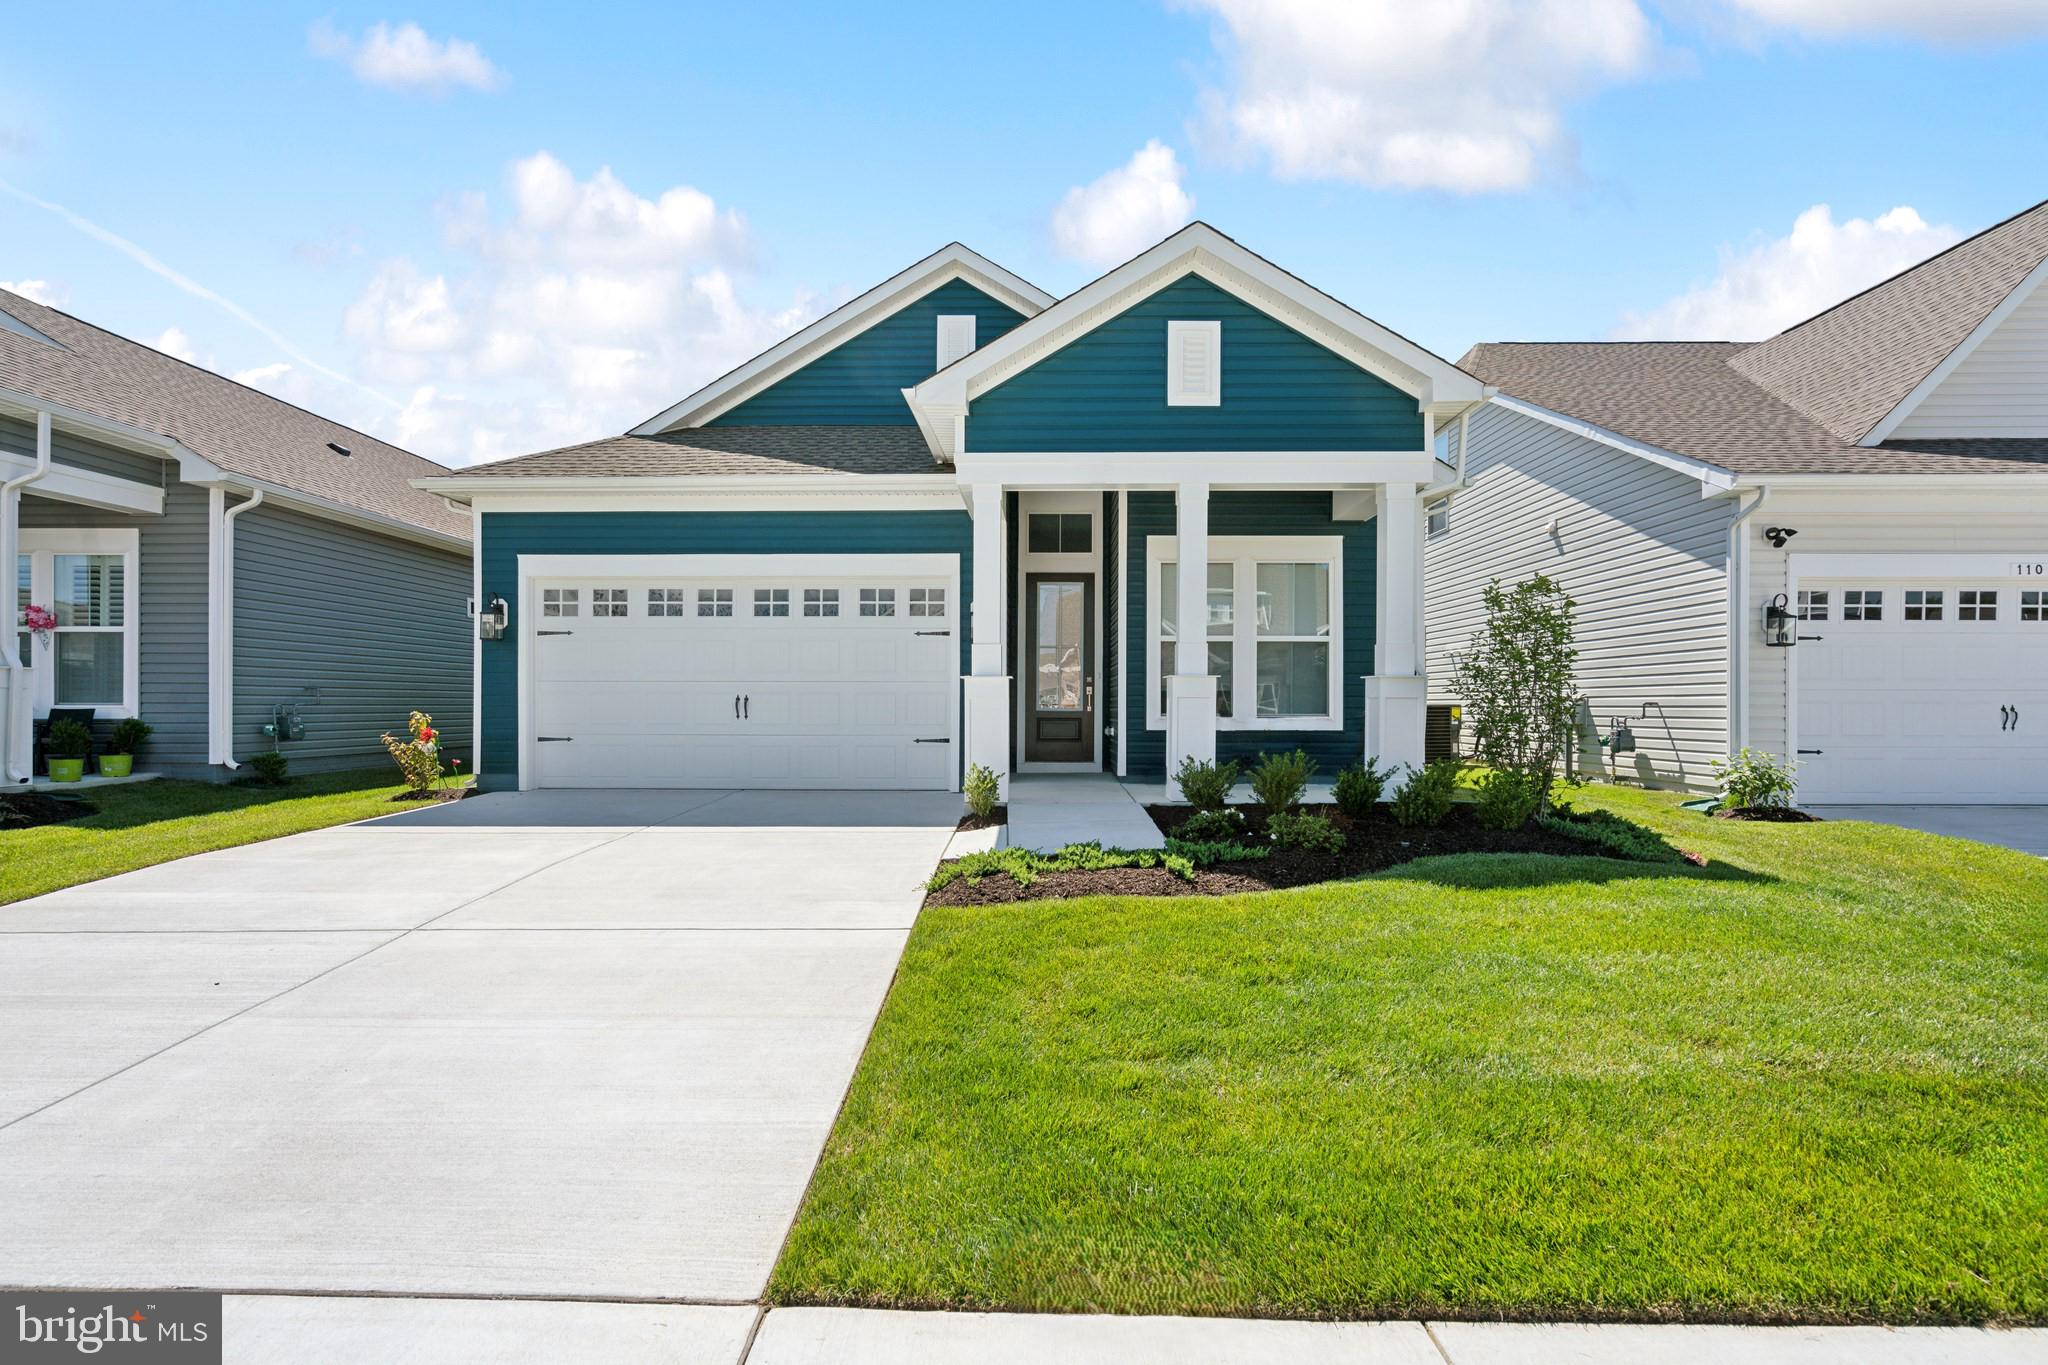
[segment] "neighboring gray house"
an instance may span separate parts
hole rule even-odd
[[[1435,702],[1454,702],[1453,664],[1479,617],[1479,590],[1490,577],[1557,576],[1579,601],[1582,686],[1592,715],[1578,760],[1586,770],[1678,787],[1711,786],[1713,759],[1746,745],[1797,760],[1802,802],[2048,803],[2048,287],[2048,204],[2041,204],[1762,343],[1507,343],[1476,346],[1460,363],[1500,392],[1470,419],[1466,486],[1433,514],[1426,536],[1428,667]],[[1599,744],[1624,721],[1637,747],[1619,755]]]
[[[57,629],[37,639],[25,630],[0,631],[0,779],[9,787],[28,783],[34,725],[54,707],[92,707],[97,726],[138,714],[156,730],[136,769],[184,777],[224,776],[271,740],[264,732],[287,707],[303,721],[303,737],[278,742],[298,771],[386,762],[379,733],[403,728],[411,708],[432,712],[454,752],[469,752],[471,519],[409,483],[444,467],[14,294],[0,290],[0,560],[15,576],[15,623],[30,603],[55,612]]]

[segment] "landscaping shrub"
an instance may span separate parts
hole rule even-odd
[[[1290,811],[1300,804],[1309,781],[1318,766],[1301,749],[1290,752],[1270,752],[1262,754],[1250,777],[1250,782],[1255,799],[1269,814]]]
[[[1176,837],[1191,842],[1239,841],[1246,833],[1245,818],[1241,811],[1229,808],[1213,810],[1199,810],[1182,822],[1175,831]]]
[[[431,716],[414,710],[409,717],[409,736],[402,740],[385,733],[382,740],[401,770],[404,779],[414,795],[424,795],[444,776],[438,753],[438,735],[431,725]]]
[[[1340,811],[1354,819],[1363,819],[1370,816],[1382,798],[1387,784],[1394,773],[1379,769],[1376,758],[1361,764],[1353,764],[1338,770],[1333,787],[1333,798]]]
[[[84,758],[91,753],[92,739],[88,726],[74,719],[66,718],[52,723],[47,730],[44,741],[45,752],[49,756],[63,759]]]
[[[963,790],[969,811],[978,819],[987,819],[993,812],[998,802],[999,792],[999,779],[988,766],[980,764],[970,766],[963,785]]]
[[[1540,574],[1509,589],[1495,578],[1481,594],[1487,619],[1466,653],[1458,656],[1453,687],[1463,703],[1463,715],[1472,738],[1474,756],[1490,767],[1523,775],[1534,790],[1537,810],[1547,808],[1551,786],[1569,745],[1574,742],[1580,697],[1572,679],[1578,652],[1573,641],[1575,603],[1555,581]]]
[[[1738,809],[1777,808],[1789,807],[1796,790],[1795,766],[1745,746],[1731,759],[1714,761],[1714,768],[1721,782],[1724,804]]]
[[[1499,830],[1522,829],[1536,813],[1538,794],[1534,785],[1524,773],[1503,769],[1493,769],[1482,775],[1475,785],[1477,800],[1476,817],[1482,825]]]
[[[105,745],[105,752],[114,755],[131,755],[136,754],[153,732],[153,728],[138,717],[129,717],[121,720],[112,727]]]
[[[1191,758],[1185,759],[1174,776],[1183,798],[1197,810],[1218,810],[1224,808],[1230,790],[1237,782],[1241,766],[1234,760],[1203,762]]]
[[[1198,868],[1224,863],[1262,860],[1270,856],[1270,850],[1263,846],[1247,845],[1234,840],[1197,841],[1170,837],[1167,841],[1167,853],[1184,858]]]
[[[1410,773],[1408,779],[1398,788],[1392,801],[1392,813],[1399,824],[1409,827],[1433,827],[1441,824],[1450,811],[1460,769],[1459,763],[1453,759],[1440,759]]]
[[[250,780],[258,785],[279,786],[286,782],[288,774],[288,758],[278,750],[258,752],[249,758],[247,765],[251,772]]]
[[[1268,817],[1266,828],[1274,843],[1281,847],[1306,849],[1311,851],[1333,853],[1340,851],[1345,845],[1345,836],[1322,814],[1278,812]]]
[[[926,883],[927,891],[938,891],[958,878],[965,878],[971,885],[988,876],[1007,875],[1020,886],[1029,887],[1040,875],[1068,871],[1087,871],[1130,867],[1141,868],[1162,867],[1185,880],[1193,880],[1195,866],[1190,858],[1173,850],[1147,850],[1105,849],[1095,842],[1070,844],[1051,854],[1011,847],[974,853],[940,865]]]
[[[1618,857],[1636,861],[1663,863],[1692,861],[1650,829],[1606,811],[1596,810],[1583,812],[1558,807],[1537,817],[1537,824],[1543,829],[1593,844]]]

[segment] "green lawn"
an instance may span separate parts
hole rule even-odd
[[[1706,870],[1542,857],[1433,859],[1362,881],[1228,899],[1087,900],[925,910],[770,1289],[776,1302],[1363,1318],[1408,1316],[2040,1322],[2048,1318],[2048,862],[1878,825],[1735,825],[1675,809],[1676,797],[1597,787],[1574,798],[1640,819],[1713,860]]]
[[[165,780],[93,789],[80,794],[98,809],[92,816],[61,824],[0,831],[0,904],[193,854],[397,812],[389,799],[403,789],[389,767],[297,777],[278,787]]]

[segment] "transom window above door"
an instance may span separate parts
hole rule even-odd
[[[1217,678],[1217,713],[1223,729],[1324,729],[1341,727],[1341,538],[1332,537],[1211,537],[1204,624],[1208,672]],[[1151,726],[1163,727],[1169,677],[1178,665],[1181,646],[1178,565],[1170,556],[1171,537],[1148,539],[1148,598],[1153,676]]]
[[[1030,513],[1027,518],[1026,550],[1032,554],[1053,553],[1091,553],[1093,548],[1092,531],[1093,517],[1086,513]]]

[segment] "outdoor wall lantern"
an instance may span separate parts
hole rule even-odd
[[[508,625],[509,609],[508,604],[502,596],[494,596],[487,607],[477,615],[478,637],[483,640],[493,640],[503,638]]]
[[[1772,647],[1793,647],[1796,642],[1796,616],[1789,610],[1787,596],[1780,592],[1764,607],[1763,626],[1765,643]]]

